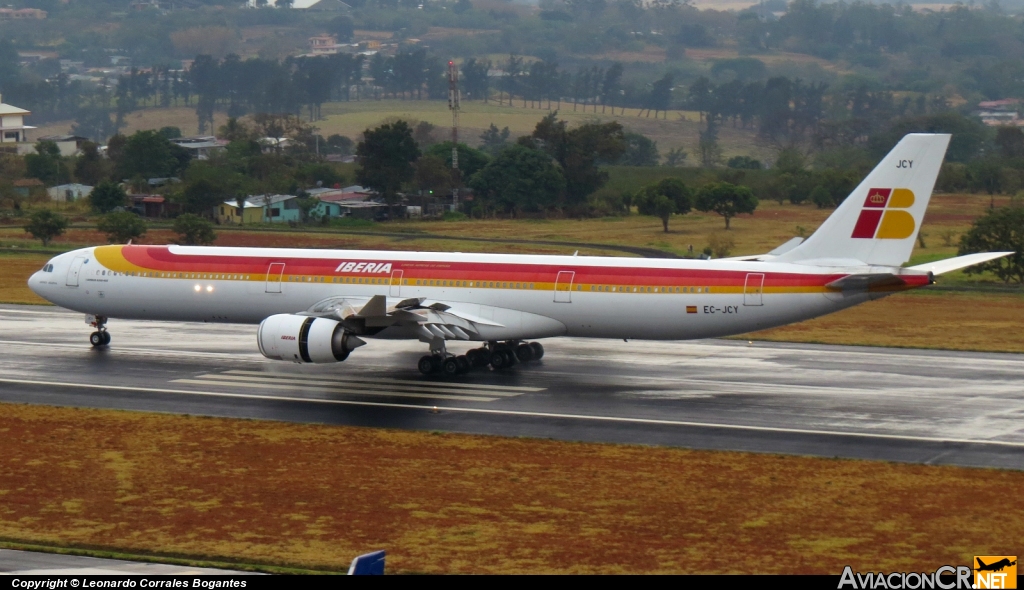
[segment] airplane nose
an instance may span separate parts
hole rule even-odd
[[[41,283],[40,277],[41,271],[37,271],[31,275],[31,276],[28,280],[28,286],[32,292],[37,295],[42,296],[40,291]]]

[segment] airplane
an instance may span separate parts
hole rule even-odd
[[[991,571],[995,572],[1003,570],[1004,568],[1016,565],[1017,561],[1016,560],[1012,561],[1008,558],[1004,558],[991,564],[985,564],[980,558],[976,558],[978,565],[975,571]]]
[[[54,304],[86,314],[86,322],[95,328],[89,340],[97,348],[111,344],[107,324],[110,318],[258,324],[257,347],[266,358],[299,363],[342,362],[368,339],[416,339],[430,346],[417,365],[422,374],[456,375],[480,366],[501,369],[543,357],[544,350],[538,339],[564,336],[598,338],[674,340],[711,338],[745,333],[810,319],[899,292],[930,285],[941,274],[1012,254],[1008,252],[972,254],[906,268],[951,136],[944,134],[907,134],[807,240],[794,239],[766,255],[714,260],[460,253],[212,247],[165,245],[107,245],[80,249],[56,256],[27,281],[31,290]],[[480,344],[460,355],[448,352],[449,343]]]

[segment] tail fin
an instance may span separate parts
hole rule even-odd
[[[873,265],[899,266],[909,259],[950,139],[949,134],[909,134],[904,137],[821,226],[803,243],[775,259],[780,262],[795,262],[824,259],[849,261],[854,260]]]

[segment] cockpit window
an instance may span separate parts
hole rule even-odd
[[[47,264],[42,268],[42,272],[53,272],[55,266],[51,264]]]

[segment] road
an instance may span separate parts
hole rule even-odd
[[[86,341],[90,330],[81,315],[56,308],[0,305],[0,401],[411,429],[824,456],[1024,469],[1024,355],[930,351],[734,341],[655,342],[560,339],[545,340],[546,358],[502,372],[479,370],[449,381],[421,376],[414,366],[427,347],[419,343],[372,341],[341,364],[310,366],[268,361],[259,355],[255,340],[256,326],[110,321],[113,342],[108,350],[92,350]]]

